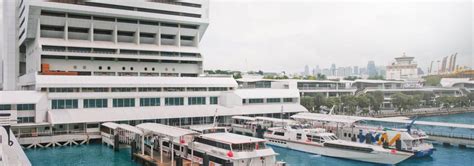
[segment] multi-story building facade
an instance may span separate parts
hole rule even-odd
[[[393,64],[387,66],[386,69],[386,77],[387,79],[396,80],[410,80],[419,79],[418,74],[418,69],[417,64],[413,62],[414,57],[407,57],[405,54],[401,57],[399,57],[395,58],[396,62],[392,63]]]
[[[145,122],[155,122],[169,125],[182,126],[211,123],[216,115],[220,123],[228,123],[233,115],[267,116],[274,117],[289,116],[294,113],[308,111],[299,104],[299,94],[297,90],[286,89],[280,90],[238,90],[236,81],[231,77],[199,77],[203,72],[203,60],[199,43],[209,24],[209,5],[207,1],[180,0],[113,0],[20,0],[15,2],[18,19],[17,54],[12,55],[20,60],[3,59],[4,63],[18,64],[19,71],[15,78],[13,91],[0,91],[0,110],[5,113],[9,113],[13,129],[21,144],[33,145],[45,143],[38,140],[57,142],[83,139],[98,138],[99,124],[109,121],[134,125]],[[76,134],[70,137],[54,137],[58,134]]]

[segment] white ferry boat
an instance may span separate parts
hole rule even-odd
[[[435,149],[431,143],[427,141],[428,136],[424,131],[416,129],[412,129],[412,123],[407,125],[406,129],[396,128],[388,128],[381,126],[376,126],[363,124],[363,121],[356,120],[352,120],[343,116],[335,115],[314,114],[312,117],[305,116],[308,120],[312,118],[311,123],[313,127],[326,129],[329,132],[334,133],[339,138],[343,140],[353,141],[362,143],[366,143],[383,146],[401,151],[409,152],[414,154],[414,157],[422,157],[431,156]],[[383,145],[382,140],[387,140],[387,144]],[[297,115],[292,117],[299,119]],[[397,146],[396,141],[400,141]]]
[[[259,117],[239,116],[232,116],[232,123],[231,125],[233,134],[234,133],[249,136],[260,138],[263,138],[263,134],[266,129],[273,127],[279,127],[288,125],[297,124],[297,121],[292,120],[288,119],[283,119],[267,117]]]
[[[244,166],[284,166],[286,163],[276,161],[276,155],[279,155],[272,150],[274,149],[268,148],[265,144],[266,140],[257,138],[240,135],[224,132],[217,132],[213,133],[203,134],[195,138],[193,145],[194,147],[194,155],[202,158],[206,154],[208,155],[211,162],[216,163],[215,165],[220,165],[217,163],[222,163],[223,165]]]
[[[321,128],[308,128],[307,126],[299,125],[294,125],[292,126],[269,128],[263,137],[268,140],[268,144],[286,148],[325,156],[341,158],[381,164],[396,164],[405,160],[412,156],[414,154],[392,149],[385,149],[381,146],[352,142],[338,139],[333,133],[326,132],[326,130]]]

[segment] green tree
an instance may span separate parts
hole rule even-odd
[[[317,80],[327,80],[327,79],[326,75],[319,73],[317,75]]]
[[[353,81],[357,79],[360,79],[360,77],[354,76],[349,76],[342,78],[345,80],[349,80]]]
[[[308,80],[314,80],[318,79],[314,76],[309,76],[305,78]]]
[[[472,106],[474,102],[474,92],[470,92],[472,93],[468,93],[467,96],[469,100],[470,106]]]
[[[470,104],[469,97],[467,96],[459,96],[461,97],[457,97],[458,105],[461,107],[466,107],[470,106]]]
[[[424,105],[429,106],[433,106],[434,102],[433,104],[433,101],[432,101],[435,96],[434,92],[425,92],[421,93],[422,97],[423,102],[424,100]]]
[[[360,95],[362,96],[357,96],[356,98],[357,102],[357,106],[358,106],[363,109],[364,108],[366,108],[370,106],[370,100],[368,96],[366,95]]]
[[[326,105],[326,96],[324,96],[324,95],[320,93],[316,93],[314,96],[314,100],[315,108],[319,110],[321,106]]]
[[[391,101],[394,106],[397,110],[401,112],[401,111],[406,110],[407,106],[407,99],[406,101],[407,95],[404,94],[399,92],[400,93],[396,93],[392,95],[391,96]]]
[[[441,77],[439,76],[433,75],[431,76],[427,76],[424,78],[425,82],[425,86],[438,86],[440,85]]]
[[[303,96],[302,98],[301,96],[300,103],[300,104],[310,111],[311,112],[312,112],[314,107],[315,107],[315,102],[314,97],[307,96]]]
[[[342,107],[343,105],[343,111],[348,110],[346,111],[350,114],[354,114],[356,112],[357,104],[358,106],[357,98],[355,96],[351,95],[346,95],[341,97]]]
[[[382,75],[376,75],[368,77],[369,80],[385,80],[384,76]]]
[[[234,79],[238,79],[242,78],[242,76],[240,72],[236,72],[238,73],[234,73],[233,76]]]
[[[370,102],[370,106],[373,111],[378,112],[380,110],[382,103],[383,105],[384,97],[383,92],[379,91],[374,91],[376,92],[369,93],[368,96]]]
[[[331,107],[335,106],[334,111],[335,112],[339,112],[339,111],[341,108],[341,98],[339,97],[330,97],[326,99],[326,101],[325,106],[329,108],[333,108]]]

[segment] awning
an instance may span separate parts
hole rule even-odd
[[[187,135],[193,135],[198,134],[198,133],[191,130],[166,125],[155,123],[144,123],[136,126],[138,128],[144,131],[144,134],[153,134],[170,137],[175,138],[176,138]]]

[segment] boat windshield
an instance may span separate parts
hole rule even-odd
[[[254,142],[252,143],[235,144],[232,144],[232,150],[237,152],[242,151],[252,151],[260,149],[265,149],[266,147],[264,142]]]

